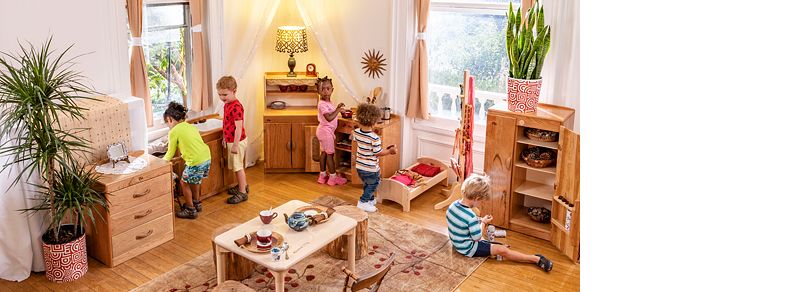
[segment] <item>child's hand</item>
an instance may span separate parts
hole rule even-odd
[[[234,144],[233,145],[231,148],[231,153],[234,154],[238,154],[239,146],[240,145]]]
[[[337,106],[337,110],[344,110],[342,109],[346,106],[345,105],[344,103],[339,103]]]
[[[487,216],[483,216],[480,220],[482,223],[487,224],[493,220],[493,217],[490,215],[485,215]]]
[[[398,153],[397,148],[396,150],[396,145],[391,145],[386,148],[388,149],[390,154],[394,155]]]

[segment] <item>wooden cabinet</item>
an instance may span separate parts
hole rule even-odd
[[[317,109],[310,107],[300,107],[281,110],[266,109],[264,113],[264,165],[266,173],[275,172],[305,172],[307,163],[306,158],[306,150],[305,127],[313,127],[313,130],[317,124]],[[314,129],[312,134],[315,135]]]
[[[504,103],[490,109],[487,118],[486,144],[484,165],[485,171],[492,179],[492,199],[480,205],[481,213],[494,215],[492,224],[550,241],[560,250],[574,260],[578,261],[579,241],[579,136],[570,130],[574,114],[574,109],[546,104],[540,104],[536,113],[515,113],[507,110]],[[558,155],[555,164],[544,167],[531,167],[520,157],[522,151],[531,147],[537,147],[554,150]],[[545,142],[529,138],[526,134],[527,129],[536,129],[557,132],[560,139],[556,142]],[[549,210],[551,215],[550,222],[543,223],[533,220],[527,213],[528,207],[543,207]]]
[[[95,213],[95,228],[87,229],[88,241],[88,251],[90,255],[107,265],[113,267],[174,238],[173,227],[173,206],[171,170],[170,163],[156,157],[146,154],[148,165],[145,169],[132,174],[120,175],[102,175],[99,179],[96,188],[103,191],[109,201],[109,207],[107,212]]]
[[[210,170],[207,178],[202,181],[199,197],[201,200],[215,195],[237,184],[236,178],[233,172],[228,169],[226,161],[227,155],[222,143],[223,139],[221,128],[216,130],[201,132],[202,139],[209,148],[211,156],[210,163]],[[185,166],[183,159],[181,159],[181,154],[178,150],[172,161],[172,169],[177,175],[181,175]],[[195,123],[196,121],[192,120],[188,123]]]

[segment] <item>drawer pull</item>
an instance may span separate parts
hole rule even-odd
[[[150,188],[148,189],[142,193],[135,193],[132,197],[134,198],[138,198],[146,195],[150,193],[151,189]]]
[[[138,214],[134,216],[134,219],[139,219],[147,216],[151,214],[152,213],[152,209],[148,209],[144,214]]]
[[[143,235],[139,235],[135,237],[136,240],[140,240],[145,238],[153,234],[153,230],[151,229],[149,229],[147,233]]]

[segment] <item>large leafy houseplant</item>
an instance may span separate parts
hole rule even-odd
[[[42,177],[42,183],[37,185],[44,201],[38,206],[26,211],[49,209],[50,219],[49,228],[42,240],[49,244],[60,244],[74,239],[83,233],[82,227],[87,223],[84,216],[97,206],[106,207],[105,197],[89,190],[95,182],[95,177],[82,165],[78,163],[79,156],[88,152],[88,140],[76,134],[82,129],[63,129],[62,124],[66,119],[84,119],[84,109],[78,103],[82,100],[96,100],[88,95],[95,93],[84,82],[84,76],[73,69],[77,57],[67,58],[66,54],[73,46],[59,52],[51,50],[52,37],[38,48],[29,43],[19,45],[20,51],[14,53],[0,52],[0,137],[7,137],[0,145],[0,155],[10,157],[9,162],[1,166],[0,172],[7,171],[11,165],[20,164],[22,169],[14,178],[12,186],[24,178],[27,182],[34,173]],[[74,224],[72,230],[65,231],[60,226],[66,215]],[[69,236],[59,235],[64,232]]]
[[[537,0],[534,7],[530,9],[526,12],[526,21],[522,22],[522,17],[521,8],[514,12],[512,3],[509,3],[508,20],[506,34],[506,46],[509,59],[509,78],[534,80],[541,78],[541,72],[545,59],[550,47],[550,26],[544,25],[544,10],[542,5]]]

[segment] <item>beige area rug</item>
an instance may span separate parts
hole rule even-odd
[[[468,258],[459,254],[452,249],[447,236],[392,217],[376,213],[369,216],[369,254],[356,262],[357,274],[363,275],[378,269],[388,258],[391,252],[396,253],[395,264],[386,277],[381,287],[383,291],[450,291],[456,289],[486,258]],[[346,261],[335,259],[321,250],[306,259],[290,270],[285,279],[287,291],[342,291],[345,275],[340,268],[346,265]],[[211,291],[216,285],[216,277],[211,251],[152,280],[133,291]],[[273,291],[275,278],[263,267],[257,267],[250,277],[240,282],[258,291]]]

